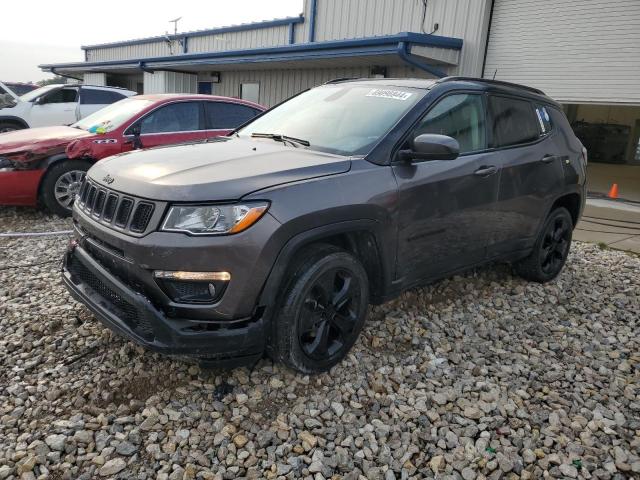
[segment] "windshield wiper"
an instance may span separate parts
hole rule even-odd
[[[306,147],[310,147],[310,142],[306,140],[288,136],[280,134],[262,133],[252,133],[251,136],[253,138],[268,138],[285,143],[288,142],[296,146],[301,145]]]

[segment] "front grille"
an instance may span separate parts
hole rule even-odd
[[[103,190],[100,190],[97,194],[95,202],[93,211],[93,215],[99,217],[102,213],[104,206],[107,193]]]
[[[140,202],[137,207],[132,219],[130,226],[131,231],[139,233],[143,232],[146,228],[151,218],[154,208],[152,204]]]
[[[72,276],[77,277],[82,283],[87,285],[96,293],[105,300],[110,303],[110,310],[129,326],[133,330],[138,334],[148,340],[153,339],[153,329],[150,322],[147,317],[146,312],[141,312],[133,305],[107,285],[84,265],[72,256],[70,256],[67,265]]]
[[[83,184],[80,191],[78,206],[84,212],[117,229],[128,231],[137,234],[143,234],[148,228],[155,210],[155,206],[152,202],[135,199],[129,196],[124,196],[118,192],[102,188],[87,179]]]
[[[102,219],[107,222],[112,222],[115,213],[118,202],[119,196],[112,193],[110,193],[107,198],[105,207],[103,213]]]
[[[117,212],[115,220],[115,225],[121,227],[125,227],[129,219],[133,205],[133,200],[125,197],[121,200],[120,205]]]

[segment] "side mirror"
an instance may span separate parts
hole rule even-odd
[[[414,139],[412,149],[408,150],[400,150],[399,155],[401,160],[418,162],[422,161],[441,160],[454,160],[460,155],[460,147],[457,140],[448,136],[436,134],[421,134]]]
[[[43,96],[39,96],[41,97],[36,98],[34,102],[35,105],[41,105],[45,104],[45,97]]]
[[[133,149],[142,149],[143,145],[141,139],[141,127],[139,123],[137,123],[131,127],[131,133],[133,136]]]

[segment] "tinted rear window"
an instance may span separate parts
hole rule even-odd
[[[536,140],[540,135],[540,128],[532,106],[529,101],[509,97],[489,96],[489,103],[491,114],[491,126],[493,134],[492,147],[503,147],[526,143]]]
[[[254,117],[260,112],[248,106],[238,104],[223,102],[205,102],[205,109],[207,120],[207,129],[234,129],[245,123]]]
[[[116,92],[105,90],[91,89],[87,88],[83,88],[81,94],[81,104],[101,104],[106,105],[114,103],[125,98],[125,95]]]

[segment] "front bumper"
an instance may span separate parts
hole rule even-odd
[[[212,361],[221,366],[233,366],[252,363],[262,356],[265,350],[264,319],[258,318],[230,321],[210,321],[169,318],[156,308],[148,298],[134,290],[108,271],[81,247],[77,246],[70,249],[65,256],[62,272],[64,283],[74,297],[86,305],[102,323],[112,330],[149,349],[167,354],[192,356],[203,360]]]
[[[37,206],[37,199],[38,187],[45,171],[44,169],[27,169],[23,170],[10,170],[0,171],[0,205]]]

